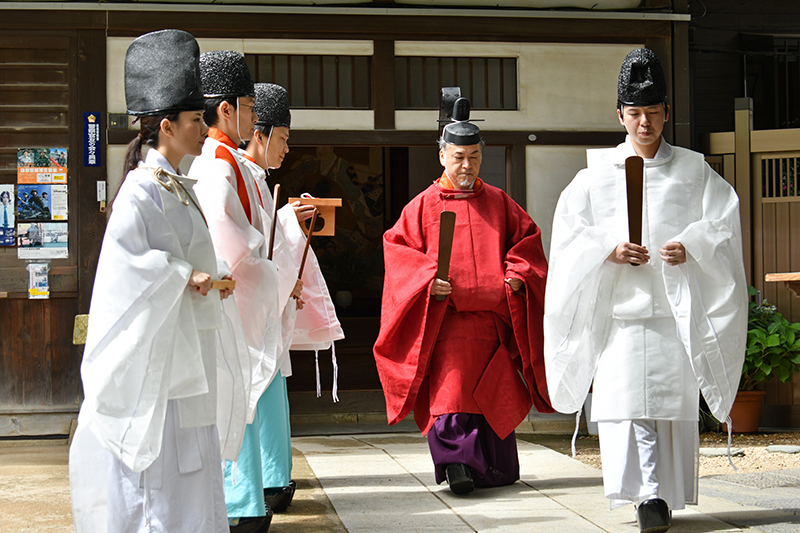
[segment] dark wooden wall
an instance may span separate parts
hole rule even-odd
[[[105,180],[105,148],[101,148],[102,167],[83,168],[83,112],[92,111],[104,118],[106,111],[105,73],[106,67],[106,47],[101,14],[91,14],[45,29],[37,24],[41,19],[4,13],[0,43],[0,183],[16,184],[16,149],[27,147],[68,147],[69,241],[69,259],[51,259],[50,282],[51,298],[43,300],[28,300],[26,261],[17,258],[17,248],[0,248],[0,291],[7,294],[0,302],[0,436],[66,433],[82,399],[80,376],[81,349],[72,344],[73,319],[76,314],[87,312],[105,218],[99,213],[94,181]],[[98,29],[69,28],[80,20],[80,27],[96,22]]]
[[[771,106],[773,97],[767,90],[768,81],[764,76],[757,80],[758,64],[765,58],[752,55],[745,59],[748,35],[800,35],[800,2],[781,0],[762,0],[745,2],[725,0],[703,0],[703,2],[691,2],[692,21],[689,27],[689,45],[693,98],[693,125],[692,146],[707,153],[707,142],[708,132],[734,131],[734,99],[747,96],[755,98],[754,119],[755,129],[771,129],[783,126],[771,122],[766,106]],[[744,73],[746,61],[749,61],[748,95],[744,91],[745,84]]]

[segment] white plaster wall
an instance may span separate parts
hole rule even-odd
[[[474,111],[472,117],[486,119],[480,126],[484,129],[535,131],[547,130],[566,131],[616,131],[615,113],[617,81],[620,66],[625,56],[637,45],[466,43],[401,42],[396,44],[395,56],[427,56],[460,57],[467,55],[485,57],[516,57],[518,61],[519,111]],[[396,128],[403,130],[425,129],[438,118],[438,111],[397,111],[396,116]]]
[[[373,45],[371,41],[343,41],[297,40],[253,40],[231,39],[197,39],[201,52],[216,50],[233,50],[243,53],[302,54],[357,55],[373,55]],[[299,129],[344,130],[374,130],[374,112],[369,110],[295,110],[292,113],[292,127]],[[126,113],[124,89],[124,60],[127,49],[133,38],[107,38],[107,96],[109,113]]]
[[[109,113],[125,113],[127,109],[125,101],[124,84],[124,60],[127,49],[133,39],[131,38],[125,38],[109,37],[107,40],[107,104]]]
[[[586,149],[590,146],[527,146],[526,153],[527,188],[526,194],[527,211],[541,230],[544,250],[549,258],[553,216],[557,202],[562,191],[572,180],[579,170],[586,168]]]
[[[114,197],[120,186],[123,178],[122,172],[126,150],[127,146],[115,145],[109,145],[107,151],[107,200],[111,201]]]

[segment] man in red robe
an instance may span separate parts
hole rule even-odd
[[[541,243],[540,230],[525,211],[500,189],[484,183],[478,176],[483,145],[478,127],[469,121],[469,102],[462,98],[455,103],[454,120],[444,128],[440,144],[440,161],[444,168],[443,175],[405,207],[396,225],[384,235],[385,276],[380,334],[373,350],[386,399],[389,424],[396,424],[411,412],[423,434],[427,434],[435,467],[437,484],[447,480],[452,491],[458,494],[471,492],[473,488],[508,485],[520,478],[514,429],[525,419],[533,404],[539,412],[553,412],[547,395],[543,356],[543,305],[547,265]],[[436,278],[440,213],[446,210],[456,213],[449,281]]]

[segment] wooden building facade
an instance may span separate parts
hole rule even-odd
[[[673,111],[666,137],[677,145],[691,145],[688,1],[675,1],[665,9],[660,1],[603,0],[606,11],[590,10],[597,0],[570,2],[588,9],[544,9],[564,2],[531,0],[527,8],[502,7],[503,1],[464,0],[462,7],[428,7],[378,0],[348,6],[235,4],[75,3],[25,3],[26,9],[0,9],[0,184],[15,184],[18,147],[67,147],[69,151],[69,258],[50,261],[50,300],[28,300],[26,263],[13,247],[0,249],[0,380],[0,437],[65,433],[81,402],[80,365],[82,347],[72,345],[72,317],[88,311],[94,273],[105,224],[96,196],[97,182],[107,183],[110,195],[118,187],[125,144],[136,134],[125,115],[122,61],[127,44],[139,34],[165,28],[181,28],[197,36],[202,50],[233,49],[244,53],[257,80],[278,82],[289,88],[293,115],[289,160],[269,178],[290,191],[345,198],[345,205],[337,217],[337,239],[313,243],[333,292],[350,292],[353,302],[338,308],[347,339],[337,344],[341,404],[305,402],[315,391],[314,354],[294,354],[294,375],[289,381],[294,416],[337,416],[354,421],[365,414],[382,417],[382,397],[371,351],[379,322],[382,279],[380,236],[396,219],[405,203],[441,173],[435,149],[438,87],[457,84],[473,102],[473,116],[487,119],[481,126],[488,146],[485,179],[505,189],[541,225],[548,248],[550,223],[558,194],[584,164],[586,147],[613,146],[625,137],[615,115],[616,81],[620,60],[634,47],[647,46],[658,52],[667,74]],[[83,166],[85,112],[101,116],[100,166]],[[331,371],[327,354],[320,354],[323,389],[330,390]]]

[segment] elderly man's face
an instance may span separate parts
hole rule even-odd
[[[470,189],[479,174],[482,158],[481,145],[477,144],[465,146],[446,144],[444,150],[439,151],[440,162],[445,169],[454,186],[459,189]]]

